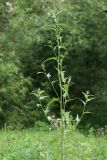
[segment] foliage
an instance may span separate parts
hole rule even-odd
[[[27,90],[27,96],[24,94],[19,95],[14,87],[12,96],[13,95],[17,94],[19,101],[22,107],[18,107],[19,111],[23,110],[23,106],[30,108],[27,112],[27,119],[31,118],[32,125],[34,125],[34,117],[32,123],[32,117],[29,115],[35,115],[40,121],[41,112],[37,111],[35,114],[35,108],[36,104],[28,93],[31,93],[34,88],[41,87],[46,87],[49,95],[54,97],[55,95],[51,89],[45,78],[42,78],[36,74],[41,67],[41,62],[49,57],[50,53],[48,49],[47,43],[53,35],[53,31],[48,30],[49,25],[53,24],[52,15],[57,12],[61,11],[59,19],[60,19],[60,24],[63,30],[63,42],[68,51],[68,55],[64,61],[64,67],[66,71],[72,75],[72,81],[76,83],[72,87],[72,97],[81,97],[81,91],[90,90],[92,94],[94,94],[96,98],[95,103],[94,101],[88,106],[88,110],[93,113],[88,118],[84,118],[81,124],[85,125],[90,122],[93,125],[105,125],[107,122],[107,99],[107,89],[106,85],[107,67],[106,63],[107,59],[106,40],[107,42],[107,32],[106,28],[107,24],[107,13],[106,15],[107,1],[105,0],[86,0],[88,1],[82,0],[71,0],[73,1],[65,0],[53,0],[33,0],[29,1],[25,0],[22,1],[16,0],[9,1],[9,2],[1,0],[0,3],[0,57],[2,60],[4,56],[3,64],[5,61],[6,67],[5,65],[6,73],[10,73],[10,68],[8,68],[9,63],[15,75],[15,70],[17,70],[18,74],[17,76],[11,76],[10,83],[6,84],[10,86],[11,83],[12,85],[14,78],[17,79],[17,83],[24,83],[19,86]],[[73,116],[76,117],[77,113],[82,111],[82,106],[78,106],[78,102],[73,100],[68,106],[67,110],[69,111],[73,110]],[[59,111],[56,103],[56,108],[50,111],[58,116]],[[26,80],[31,84],[29,88],[29,85],[23,86]],[[53,77],[56,77],[55,70],[52,70]],[[9,104],[10,102],[8,97],[5,102]],[[5,103],[3,99],[1,99],[0,102],[1,103]],[[24,98],[27,104],[23,103]],[[49,61],[50,65],[54,62],[50,62]],[[14,86],[17,85],[15,81]],[[0,108],[2,105],[0,104]],[[1,89],[1,83],[0,86]]]
[[[0,35],[1,33],[0,46],[0,128],[6,126],[13,128],[13,129],[18,128],[22,128],[31,126],[33,124],[29,124],[32,122],[31,119],[35,118],[33,117],[29,120],[27,111],[28,113],[29,111],[29,116],[31,115],[31,111],[29,110],[30,102],[28,105],[28,95],[29,90],[31,87],[31,79],[29,78],[24,77],[22,72],[21,71],[20,66],[21,64],[19,59],[14,50],[15,49],[11,47],[11,42],[10,42],[8,33],[10,30],[10,25],[9,21],[11,17],[10,18],[11,13],[9,12],[11,3],[0,2],[2,4],[1,7],[1,13],[0,15],[3,20],[4,23],[1,24],[2,27],[1,28]],[[34,124],[34,119],[33,122]]]
[[[54,159],[60,160],[59,152],[60,140],[60,131],[59,133],[55,131],[45,132],[36,132],[32,129],[33,130],[24,130],[20,132],[18,131],[2,131],[0,134],[0,159],[17,160],[23,159],[24,160],[36,160],[34,159],[43,160],[56,160]],[[72,159],[85,160],[96,159],[101,160],[105,160],[107,157],[107,148],[106,141],[107,141],[106,137],[96,137],[93,135],[89,135],[85,136],[77,131],[76,132],[72,131],[72,133],[70,132],[66,132],[65,136],[65,148],[66,146],[65,159],[67,160]]]

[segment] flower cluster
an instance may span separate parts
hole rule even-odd
[[[60,128],[61,126],[61,119],[60,118],[56,118],[53,114],[52,116],[49,116],[47,117],[49,121],[53,124],[56,129]]]
[[[98,129],[96,135],[97,136],[103,136],[107,135],[107,125],[103,126],[105,127],[99,128]]]

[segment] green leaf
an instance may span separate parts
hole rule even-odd
[[[94,97],[92,98],[88,98],[87,102],[91,101],[92,100],[96,98]]]
[[[66,100],[65,103],[67,103],[76,99],[78,98],[71,98],[73,99]]]
[[[50,106],[56,102],[58,102],[58,98],[53,97],[49,102],[47,106],[49,107]]]
[[[67,82],[66,81],[65,75],[65,71],[61,71],[61,78],[63,83]]]
[[[88,98],[88,93],[90,92],[83,93],[85,92],[82,92],[86,99]]]
[[[85,114],[92,114],[92,113],[87,111],[85,112],[83,113]]]
[[[37,74],[44,74],[44,72],[37,72]]]
[[[55,81],[52,81],[53,86],[58,80],[54,80]]]
[[[49,108],[47,107],[44,111],[46,115],[49,113]]]
[[[70,123],[70,112],[64,112],[64,117],[67,125],[71,124]]]
[[[47,98],[49,96],[40,96],[40,100],[43,100]]]
[[[85,102],[79,98],[80,101],[85,105],[86,105],[86,102]]]
[[[57,61],[57,58],[55,57],[51,57],[47,59],[43,62],[43,65],[45,65],[45,63],[49,62],[47,61],[52,61],[53,60]]]
[[[59,46],[60,49],[64,49],[67,50],[65,46]]]

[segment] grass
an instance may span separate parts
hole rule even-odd
[[[22,130],[24,131],[1,131],[0,134],[0,160],[60,160],[60,130],[59,132],[53,131],[48,132],[44,131],[26,130]],[[92,135],[85,136],[77,131],[66,131],[65,136],[65,160],[107,160],[107,142],[106,137],[96,137]]]

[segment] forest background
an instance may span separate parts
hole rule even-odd
[[[97,98],[88,104],[87,110],[92,113],[87,115],[82,119],[81,125],[87,128],[91,126],[95,127],[99,126],[103,126],[107,124],[107,53],[107,1],[105,0],[71,0],[73,1],[67,0],[29,0],[13,0],[9,1],[0,0],[0,128],[7,126],[14,129],[17,128],[19,129],[33,127],[40,121],[47,122],[41,111],[37,106],[37,99],[30,93],[39,88],[44,88],[49,97],[44,101],[44,109],[46,105],[50,98],[48,98],[55,96],[47,80],[44,76],[36,74],[41,70],[41,65],[44,60],[51,56],[51,51],[48,46],[48,42],[52,39],[52,31],[48,29],[50,26],[54,26],[53,19],[53,15],[58,12],[60,12],[59,17],[59,22],[63,30],[62,34],[64,46],[68,49],[68,55],[64,62],[66,71],[66,74],[70,75],[74,83],[71,88],[71,95],[73,98],[78,97],[82,98],[82,92],[88,90]],[[82,110],[82,104],[77,100],[73,100],[68,106],[67,110],[71,112],[74,118],[77,114],[81,114]],[[59,116],[59,107],[57,103],[55,107],[51,106],[50,111],[51,115]],[[55,76],[55,71],[48,67],[50,73]]]

